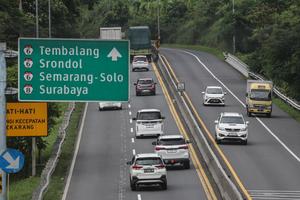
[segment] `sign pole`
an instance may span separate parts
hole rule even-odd
[[[10,190],[9,186],[10,182],[9,183],[10,177],[9,172],[7,175],[7,200],[9,200],[9,190]]]
[[[36,137],[32,137],[32,175],[33,177],[36,176]]]
[[[0,153],[4,152],[6,149],[6,101],[5,97],[6,79],[6,64],[5,60],[4,51],[6,50],[5,48],[1,48],[2,45],[0,45]],[[1,182],[2,187],[2,191],[0,194],[0,200],[6,200],[6,173],[2,170],[0,168],[0,172],[2,175],[2,184]]]

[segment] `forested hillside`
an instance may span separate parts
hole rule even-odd
[[[130,25],[147,25],[151,27],[153,39],[157,36],[157,25],[158,7],[160,11],[161,41],[165,43],[198,44],[218,48],[222,50],[232,52],[233,48],[232,41],[233,33],[236,37],[236,53],[246,61],[253,69],[272,79],[293,97],[300,99],[300,0],[236,0],[233,13],[233,0],[113,0],[51,0],[52,20],[52,37],[98,38],[100,26],[121,26],[125,32]],[[0,0],[0,40],[6,40],[10,47],[16,48],[18,36],[35,36],[35,0],[22,0],[22,6],[18,5],[20,1]],[[40,26],[40,37],[48,37],[48,0],[39,0]]]

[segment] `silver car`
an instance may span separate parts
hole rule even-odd
[[[106,110],[115,109],[120,109],[121,111],[122,107],[122,103],[120,102],[110,102],[106,101],[104,102],[99,102],[99,111],[105,110],[108,109]]]

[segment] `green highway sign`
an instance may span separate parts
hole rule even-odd
[[[125,40],[106,40],[72,39],[20,38],[19,41],[19,94],[19,100],[22,101],[129,101],[129,41]]]

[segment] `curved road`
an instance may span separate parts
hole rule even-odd
[[[172,49],[161,49],[161,54],[165,56],[170,64],[179,80],[185,82],[186,87],[186,91],[197,111],[208,128],[210,133],[214,135],[214,120],[216,120],[220,112],[229,111],[238,112],[243,114],[246,120],[250,122],[248,144],[247,146],[236,144],[228,143],[220,145],[222,150],[240,178],[253,199],[268,199],[272,200],[281,199],[300,199],[300,124],[285,113],[276,106],[273,106],[272,118],[263,118],[247,117],[245,109],[243,104],[245,104],[246,80],[241,74],[224,62],[209,54],[195,51]],[[226,107],[208,106],[203,106],[202,96],[201,92],[209,85],[227,86],[227,94],[225,98],[226,102]]]

